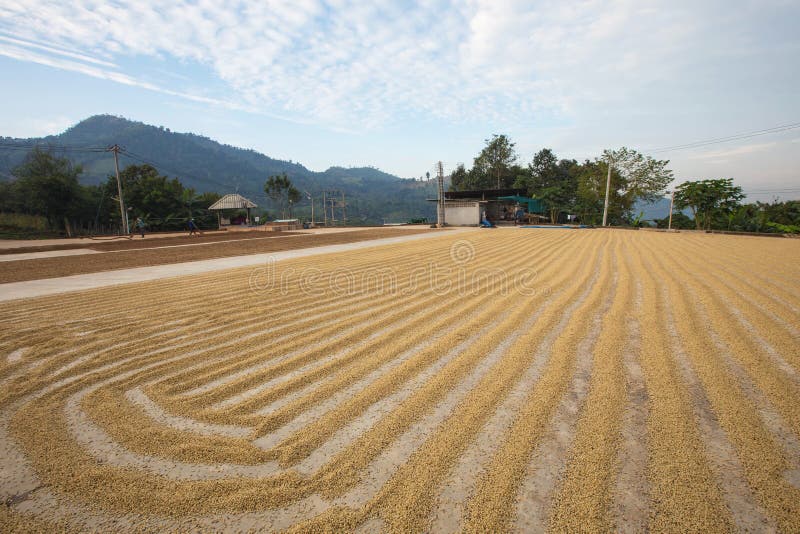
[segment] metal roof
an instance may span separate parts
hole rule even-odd
[[[220,199],[208,208],[210,210],[239,209],[254,208],[258,206],[248,199],[238,194],[227,194]]]
[[[523,189],[487,189],[485,190],[459,191],[445,191],[444,194],[446,200],[455,199],[469,199],[490,200],[494,200],[502,196],[523,195],[527,192]]]

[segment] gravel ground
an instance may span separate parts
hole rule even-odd
[[[800,350],[800,241],[729,236],[603,231],[474,230],[353,251],[284,260],[276,266],[277,285],[254,287],[252,267],[9,302],[0,311],[0,501],[0,531],[435,531],[636,531],[800,531]],[[95,253],[94,259],[135,252]]]

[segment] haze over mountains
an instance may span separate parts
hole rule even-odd
[[[335,189],[346,192],[348,221],[355,223],[401,222],[414,217],[435,217],[435,206],[425,199],[436,197],[435,181],[424,182],[400,178],[371,167],[357,168],[332,167],[323,172],[313,172],[299,163],[274,159],[255,151],[233,147],[196,134],[173,132],[162,126],[154,126],[110,115],[97,115],[84,120],[60,134],[40,138],[16,139],[5,137],[3,141],[54,147],[55,154],[63,155],[84,167],[82,182],[93,185],[102,182],[114,173],[114,161],[111,152],[87,152],[79,150],[64,150],[57,147],[107,147],[118,143],[129,155],[120,155],[120,166],[150,163],[166,176],[179,178],[184,185],[192,187],[199,193],[212,191],[224,194],[237,191],[263,207],[273,207],[262,187],[269,176],[286,173],[298,189],[310,192],[315,201],[316,217],[320,219],[322,191]],[[26,151],[0,151],[0,172],[7,176],[24,159]],[[305,199],[296,207],[295,214],[310,216],[310,203]]]

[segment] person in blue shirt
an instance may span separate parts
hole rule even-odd
[[[486,210],[482,211],[480,227],[490,228],[494,228],[495,226],[489,219]]]
[[[525,212],[521,206],[518,206],[515,213],[515,225],[522,224],[523,224]]]
[[[200,231],[193,218],[188,221],[189,235],[189,236],[196,235],[201,235]]]

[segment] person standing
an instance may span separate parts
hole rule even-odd
[[[192,218],[188,221],[189,235],[190,237],[194,235],[201,235],[198,227],[195,222],[193,218]]]
[[[522,207],[518,205],[515,214],[515,226],[518,225],[522,225],[525,213]]]
[[[145,224],[141,217],[137,217],[136,222],[135,220],[134,226],[140,234],[142,239],[143,238],[145,237]]]

